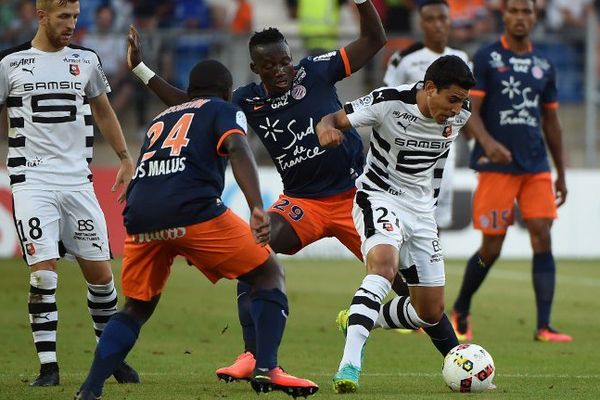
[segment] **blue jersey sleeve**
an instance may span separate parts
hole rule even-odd
[[[558,106],[557,94],[556,73],[554,66],[551,66],[548,72],[549,76],[548,80],[542,92],[541,97],[541,101],[543,106],[548,107],[554,107]]]
[[[324,79],[328,83],[333,84],[351,75],[352,74],[350,63],[345,48],[339,48],[341,49],[313,57],[308,57],[302,60],[300,64],[313,71]]]
[[[217,144],[216,148],[217,154],[224,156],[228,155],[222,147],[224,140],[232,134],[240,134],[245,136],[247,131],[247,124],[246,117],[242,110],[234,104],[228,103],[221,103],[215,116],[214,129],[214,133],[216,136]]]
[[[486,50],[486,48],[479,50],[475,55],[473,59],[473,73],[476,80],[476,85],[471,89],[470,94],[475,95],[484,96],[488,90],[488,67],[489,65],[488,60],[489,54]]]

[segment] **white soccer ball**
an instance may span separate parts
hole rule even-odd
[[[460,344],[452,349],[445,357],[442,370],[443,378],[452,391],[463,392],[482,392],[491,389],[492,383],[495,373],[495,368],[493,360],[490,354],[480,346],[475,344]]]

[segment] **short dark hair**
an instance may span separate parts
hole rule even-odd
[[[504,9],[506,7],[509,0],[503,0],[502,3]],[[536,0],[529,0],[533,2],[534,6],[536,5]]]
[[[281,42],[282,41],[286,43],[287,42],[284,36],[277,28],[269,27],[259,32],[255,32],[250,39],[249,44],[249,51],[252,52],[253,48],[260,45],[264,45]]]
[[[449,7],[447,0],[421,0],[417,2],[418,11],[421,12],[424,7],[427,6],[432,5],[436,5],[440,4],[441,5],[445,5]]]
[[[432,81],[438,90],[446,89],[452,85],[455,84],[466,90],[471,89],[476,83],[475,79],[469,67],[460,57],[453,55],[447,55],[439,58],[430,65],[426,71],[424,81]]]
[[[209,59],[199,62],[194,66],[189,75],[189,82],[187,92],[190,99],[202,96],[218,96],[223,98],[227,97],[232,88],[232,75],[226,66],[216,60]]]

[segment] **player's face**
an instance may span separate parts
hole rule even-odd
[[[63,5],[57,5],[55,0],[50,10],[38,10],[40,18],[40,23],[44,28],[49,41],[56,49],[61,49],[69,44],[73,35],[78,17],[80,12],[80,7],[79,2],[68,2]]]
[[[420,23],[424,36],[426,44],[430,42],[441,44],[445,46],[448,40],[450,29],[450,19],[448,6],[441,4],[433,4],[422,7],[420,14]]]
[[[442,124],[446,123],[448,119],[453,117],[459,114],[463,103],[468,97],[468,90],[454,84],[447,88],[438,90],[431,81],[427,81],[425,85],[425,91],[427,95],[427,104],[430,115],[438,124]]]
[[[250,66],[253,72],[259,75],[263,84],[270,94],[284,93],[291,88],[295,73],[292,61],[292,57],[289,47],[284,41],[255,47],[252,52],[252,62]]]
[[[505,25],[505,29],[507,34],[516,38],[523,38],[529,36],[530,33],[536,21],[536,15],[534,2],[531,0],[508,0],[506,3],[503,15],[503,20]]]

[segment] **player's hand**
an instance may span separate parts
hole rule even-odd
[[[250,225],[252,233],[256,242],[264,246],[268,244],[270,239],[270,222],[268,214],[262,208],[256,207],[252,211],[250,221]]]
[[[139,33],[133,25],[130,25],[129,29],[128,38],[127,61],[128,67],[130,71],[142,62],[141,42]]]
[[[490,139],[485,145],[485,147],[482,143],[487,159],[491,162],[497,164],[508,164],[512,162],[512,155],[510,151],[502,144],[494,139]]]
[[[343,142],[344,136],[343,132],[335,128],[330,126],[326,126],[319,122],[316,127],[317,134],[320,145],[325,148],[333,148],[339,146]]]
[[[555,191],[556,203],[557,207],[561,206],[565,203],[567,195],[567,190],[565,178],[564,176],[560,176],[556,179],[555,184]]]
[[[135,169],[133,162],[131,158],[128,158],[121,160],[121,165],[117,174],[115,182],[111,190],[113,192],[118,191],[116,190],[123,184],[123,189],[118,198],[118,202],[122,203],[125,199],[127,187],[132,179]]]

